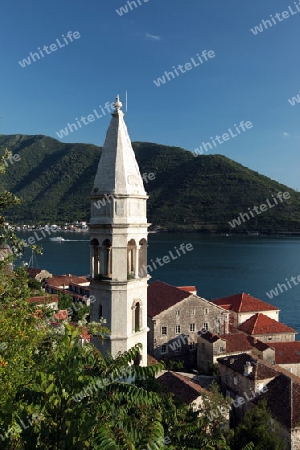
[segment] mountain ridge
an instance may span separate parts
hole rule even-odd
[[[257,231],[266,233],[281,232],[300,232],[300,194],[292,189],[244,166],[222,155],[201,155],[195,156],[190,152],[181,148],[145,142],[132,142],[141,173],[155,173],[155,179],[144,184],[149,195],[148,206],[148,221],[169,229],[226,232],[236,232]],[[8,165],[7,173],[1,177],[0,186],[2,190],[7,189],[23,199],[22,204],[15,209],[7,211],[8,220],[14,223],[41,223],[47,221],[54,221],[60,223],[76,220],[89,220],[90,202],[89,198],[101,153],[101,148],[92,144],[63,143],[53,138],[42,135],[0,135],[0,148],[2,152],[7,148],[21,157],[21,161]],[[264,212],[260,216],[250,218],[233,229],[228,223],[242,213],[249,212],[248,208],[260,205],[279,192],[290,192],[291,198]]]

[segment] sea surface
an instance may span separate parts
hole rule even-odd
[[[276,306],[281,310],[279,318],[283,322],[294,328],[300,333],[300,284],[296,286],[290,281],[291,289],[285,281],[300,275],[300,237],[259,237],[211,236],[202,236],[196,233],[158,233],[149,235],[148,264],[152,265],[153,271],[149,272],[153,280],[160,280],[176,286],[185,285],[195,285],[200,296],[210,300],[229,295],[244,292],[252,295]],[[38,242],[43,248],[43,256],[38,256],[36,266],[46,269],[54,274],[60,274],[89,275],[89,233],[63,233],[58,234],[65,238],[66,242],[59,243],[50,241],[48,237]],[[178,256],[175,249],[182,244],[192,243],[193,250],[175,259],[170,258],[170,263],[160,266],[156,263],[157,270],[151,262],[169,255],[170,250],[174,256]],[[266,294],[276,287],[278,283],[287,285],[287,290],[270,300]],[[33,233],[27,232],[22,234],[22,239],[28,239]],[[28,263],[31,255],[27,252],[22,259]]]

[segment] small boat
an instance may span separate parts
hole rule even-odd
[[[57,242],[64,242],[65,240],[63,237],[59,236],[55,237],[49,238],[50,241]]]

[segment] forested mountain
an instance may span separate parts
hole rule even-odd
[[[195,157],[184,149],[149,143],[136,142],[133,146],[142,173],[155,173],[155,179],[144,184],[150,196],[148,203],[148,218],[151,223],[172,229],[183,229],[206,230],[228,232],[257,231],[264,232],[287,231],[300,231],[300,194],[292,189],[255,172],[221,155],[203,155]],[[40,135],[31,136],[19,135],[0,135],[0,148],[3,152],[5,148],[20,155],[21,160],[12,164],[8,163],[7,173],[2,177],[0,189],[7,189],[21,197],[22,203],[19,207],[8,211],[6,215],[12,223],[43,223],[47,221],[59,223],[76,220],[88,220],[90,207],[89,197],[102,149],[94,145],[62,143],[52,138]],[[260,214],[254,216],[232,229],[229,223],[241,213],[248,212],[248,208],[258,207],[268,199],[272,205],[272,195],[276,195],[280,191],[290,193],[291,198]]]

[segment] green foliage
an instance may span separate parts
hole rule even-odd
[[[279,427],[272,417],[267,407],[266,401],[264,400],[246,414],[241,422],[235,430],[232,440],[231,447],[232,450],[240,450],[242,446],[245,446],[247,442],[252,441],[254,445],[255,450],[287,450],[287,445],[283,442],[279,436]]]
[[[184,369],[184,362],[179,360],[166,360],[165,362],[166,366],[166,369],[175,371],[179,371],[183,369]]]
[[[179,148],[147,143],[133,143],[141,173],[155,173],[155,179],[145,184],[146,191],[151,195],[148,201],[148,217],[150,222],[170,229],[231,232],[259,231],[266,233],[282,231],[300,231],[300,194],[292,189],[255,172],[221,155],[205,155],[194,157],[191,153]],[[0,184],[0,188],[10,190],[20,197],[22,201],[18,208],[8,208],[8,218],[15,223],[20,222],[33,223],[49,221],[60,223],[77,219],[88,220],[90,215],[90,203],[89,198],[96,170],[102,149],[92,145],[64,144],[46,136],[12,136],[0,136],[0,148],[8,146],[22,157],[20,162],[8,167],[7,173]],[[232,230],[228,223],[241,213],[247,212],[249,207],[259,206],[268,199],[272,202],[272,194],[276,195],[278,191],[291,193],[291,198],[259,215],[254,217]]]
[[[90,307],[89,307],[84,304],[80,302],[73,302],[72,296],[68,294],[59,292],[61,293],[58,293],[58,308],[62,310],[68,310],[69,316],[69,320],[72,322],[76,322],[76,323],[83,320],[89,316],[90,311]]]

